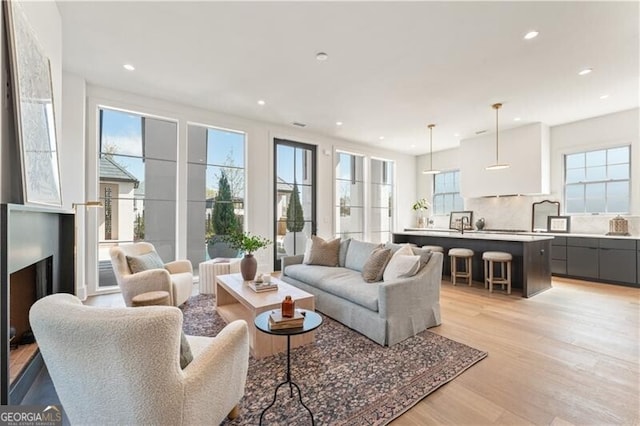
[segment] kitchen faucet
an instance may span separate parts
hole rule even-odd
[[[464,234],[465,222],[465,220],[468,225],[470,223],[469,220],[470,219],[466,216],[463,216],[460,221],[461,226],[460,227],[461,234]]]

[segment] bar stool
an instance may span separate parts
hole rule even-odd
[[[474,255],[474,251],[470,249],[460,248],[451,248],[448,253],[450,257],[451,263],[451,281],[455,287],[457,278],[463,278],[468,280],[468,285],[471,286],[472,284],[472,259]],[[465,267],[463,271],[458,271],[457,267],[457,263],[458,258],[464,259],[464,263]]]
[[[437,252],[444,253],[444,251],[443,247],[439,246],[431,245],[425,245],[420,248],[425,249],[427,249],[433,252]]]
[[[502,289],[504,289],[504,285],[507,284],[507,294],[511,294],[511,274],[512,256],[510,253],[493,251],[488,251],[483,253],[482,258],[484,262],[484,274],[485,288],[489,288],[490,294],[493,290],[493,284],[500,284]],[[501,275],[498,277],[494,276],[494,263],[500,263]],[[506,265],[506,276],[505,273],[505,263]]]

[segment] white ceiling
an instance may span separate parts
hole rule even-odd
[[[474,136],[477,130],[495,130],[494,102],[504,102],[500,115],[501,129],[538,121],[554,125],[637,107],[639,103],[639,2],[195,2],[57,1],[63,24],[63,68],[84,76],[90,83],[277,124],[305,123],[310,131],[417,155],[428,152],[428,123],[436,123],[433,133],[434,151],[458,146],[458,140]],[[528,42],[522,36],[533,28],[541,34]],[[319,63],[315,58],[317,52],[327,52],[329,59]],[[595,70],[582,77],[576,73],[587,66]],[[136,66],[134,73],[122,69],[125,62]],[[266,106],[258,106],[257,99],[265,99]]]

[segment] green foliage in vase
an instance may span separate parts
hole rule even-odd
[[[269,239],[254,235],[248,232],[244,232],[234,231],[234,232],[222,238],[230,246],[235,249],[240,250],[246,254],[252,254],[257,250],[265,247],[272,243]]]

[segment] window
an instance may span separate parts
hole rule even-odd
[[[139,114],[100,108],[99,196],[105,208],[99,226],[99,287],[116,285],[109,256],[109,248],[115,244],[145,240],[153,244],[161,257],[166,261],[175,259],[177,122],[147,117]]]
[[[565,184],[564,193],[565,197],[566,213],[628,213],[630,204],[630,146],[590,151],[565,155]]]
[[[393,186],[394,164],[392,161],[388,161],[377,159],[371,159],[370,164],[370,175],[371,201],[369,209],[370,215],[370,226],[367,227],[370,230],[369,241],[383,243],[391,240],[391,232],[393,225]]]
[[[434,215],[446,215],[453,211],[459,211],[463,210],[463,198],[459,195],[460,187],[459,170],[444,172],[434,175],[434,189],[432,206]]]
[[[195,267],[202,261],[218,257],[236,257],[238,252],[229,248],[218,236],[243,229],[245,213],[245,134],[241,132],[189,124],[188,129],[188,184],[187,197],[188,211],[187,234],[187,257]]]
[[[336,235],[343,238],[353,237],[364,241],[364,157],[343,152],[337,152],[336,159],[336,219]]]

